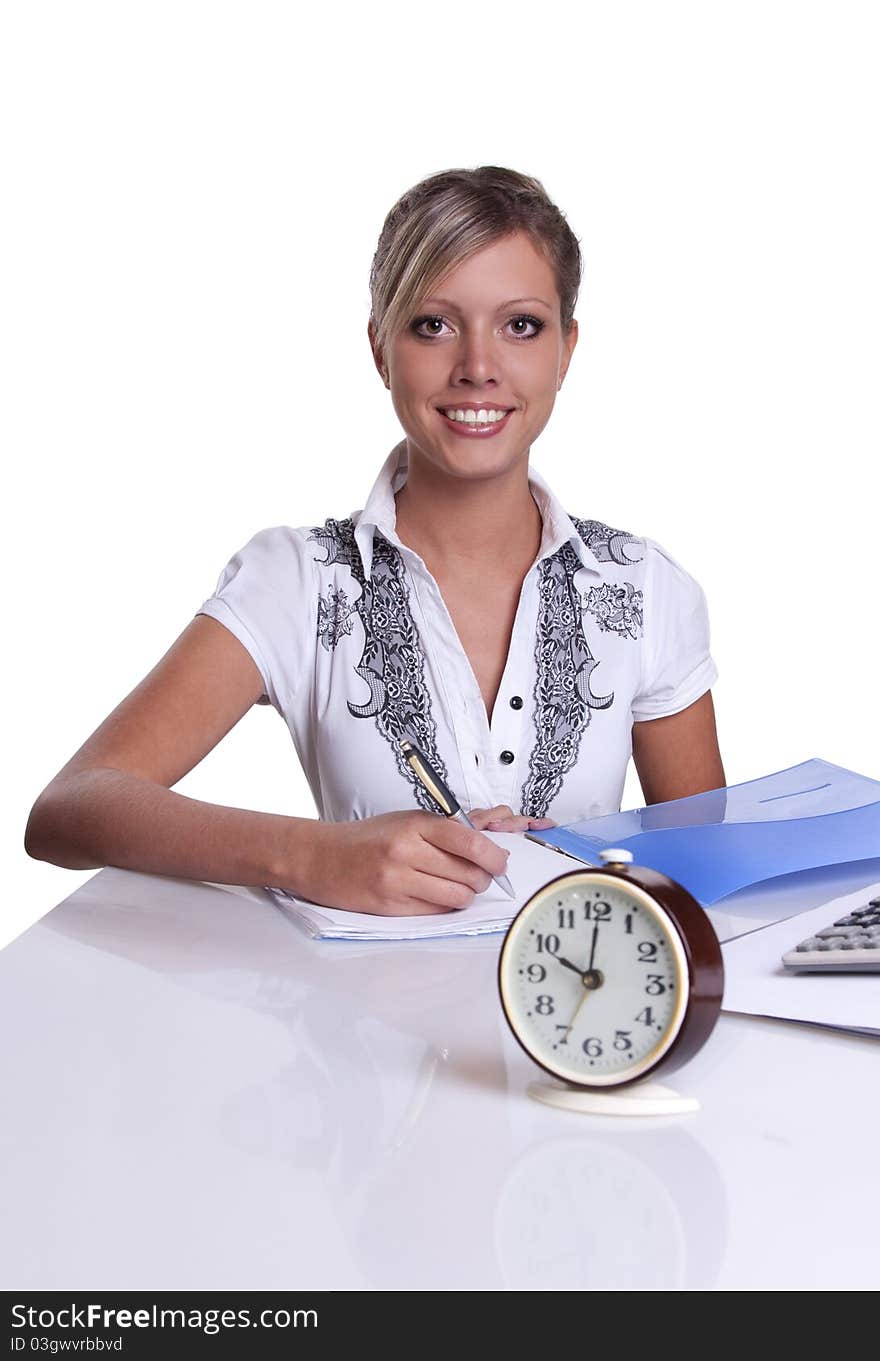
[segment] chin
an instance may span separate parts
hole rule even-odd
[[[503,436],[475,447],[466,438],[453,439],[452,448],[447,441],[438,442],[406,436],[410,459],[415,458],[441,472],[457,477],[477,479],[504,474],[529,459],[530,444],[524,448],[503,442]]]

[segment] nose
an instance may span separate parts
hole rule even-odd
[[[475,328],[471,328],[462,333],[457,350],[453,372],[451,376],[453,385],[465,382],[476,387],[482,387],[490,383],[498,384],[500,363],[491,331]]]

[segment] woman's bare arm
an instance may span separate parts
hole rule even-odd
[[[284,868],[303,862],[314,839],[315,820],[294,818],[205,803],[174,792],[170,788],[203,759],[246,713],[264,691],[261,675],[246,649],[224,626],[207,616],[196,616],[149,675],[126,697],[59,772],[35,801],[26,827],[25,848],[31,856],[77,870],[111,865],[159,874],[237,884],[268,884]]]
[[[632,730],[632,753],[646,804],[658,803],[722,787],[726,782],[718,741],[712,696],[709,690],[690,706],[676,714],[634,723]]]

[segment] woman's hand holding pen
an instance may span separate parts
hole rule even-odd
[[[382,915],[422,915],[460,909],[470,906],[476,895],[488,888],[494,876],[506,873],[508,853],[480,831],[452,819],[421,811],[402,811],[382,814],[352,822],[316,823],[307,864],[295,867],[296,892],[326,906]],[[499,808],[482,812],[500,813]]]

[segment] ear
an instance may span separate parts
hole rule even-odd
[[[578,324],[576,319],[573,318],[570,329],[564,340],[564,350],[557,391],[560,390],[578,340]]]
[[[388,385],[388,376],[381,350],[377,346],[375,328],[371,317],[368,323],[368,336],[375,363],[378,371],[387,388]]]

